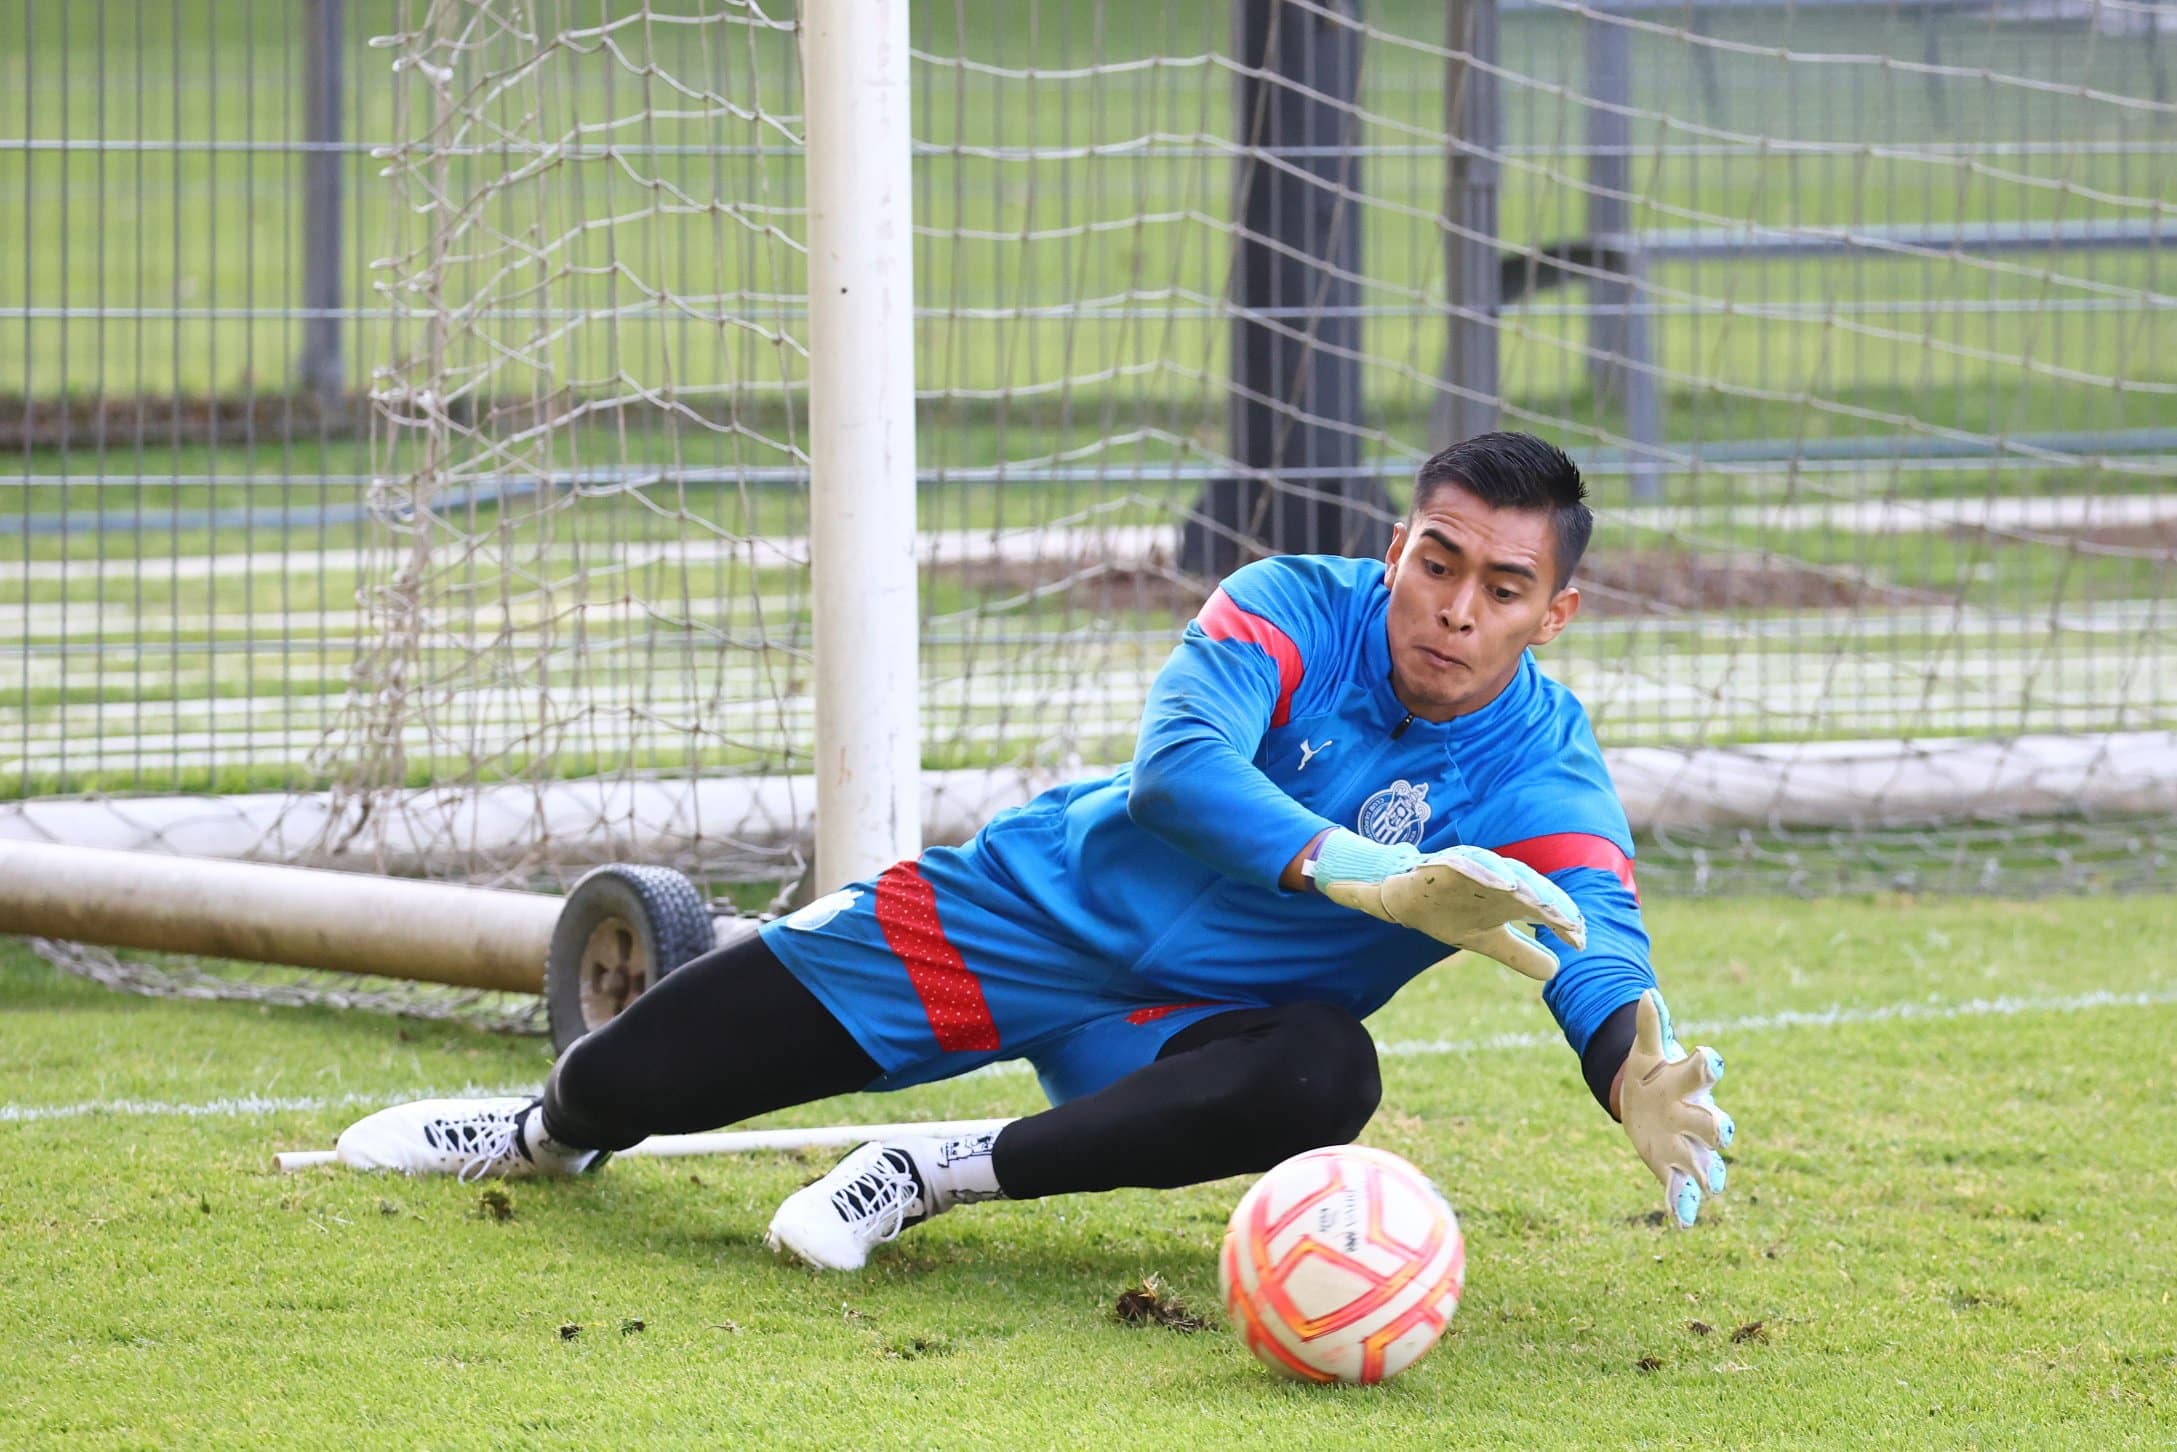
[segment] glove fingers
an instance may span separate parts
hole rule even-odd
[[[1428,934],[1456,947],[1476,944],[1481,933],[1518,919],[1519,912],[1508,891],[1474,881],[1459,865],[1430,862],[1385,881],[1380,892],[1384,919]]]
[[[1517,972],[1543,983],[1549,982],[1556,974],[1559,964],[1553,952],[1507,924],[1470,935],[1464,941],[1464,947],[1492,958]]]
[[[1471,879],[1498,892],[1513,887],[1520,864],[1486,849],[1461,845],[1431,855],[1426,861],[1452,867]]]
[[[1725,1194],[1728,1178],[1727,1167],[1721,1156],[1690,1136],[1680,1136],[1676,1146],[1678,1153],[1671,1158],[1665,1178],[1667,1204],[1681,1226],[1692,1226],[1705,1197]]]
[[[1696,1221],[1703,1196],[1700,1185],[1688,1170],[1675,1165],[1670,1170],[1666,1188],[1666,1207],[1681,1228],[1692,1226]]]
[[[1584,916],[1566,892],[1530,865],[1481,848],[1461,847],[1451,849],[1439,860],[1464,862],[1478,879],[1493,878],[1513,892],[1524,910],[1522,921],[1544,923],[1577,948],[1585,946]]]
[[[1543,922],[1577,948],[1585,947],[1585,930],[1584,915],[1564,890],[1526,864],[1513,862],[1523,898],[1536,915],[1528,920]]]
[[[1578,914],[1577,909],[1570,915],[1559,912],[1546,903],[1539,908],[1540,915],[1538,920],[1548,926],[1576,950],[1584,950],[1587,939],[1584,917]]]
[[[1676,1050],[1678,1057],[1669,1059],[1648,1076],[1658,1092],[1672,1101],[1707,1098],[1717,1082],[1722,1058],[1704,1047],[1689,1055],[1672,1041],[1668,1049]]]
[[[1533,882],[1522,881],[1514,885],[1513,894],[1520,906],[1519,916],[1522,921],[1543,923],[1563,937],[1577,949],[1585,946],[1585,918],[1563,893],[1545,880],[1536,878],[1542,887],[1550,890],[1546,893],[1537,891]]]
[[[1475,849],[1454,848],[1384,882],[1381,896],[1390,920],[1428,932],[1430,923],[1455,916],[1468,923],[1542,922],[1577,948],[1585,945],[1585,918],[1562,891],[1521,864]]]
[[[1390,920],[1425,932],[1448,923],[1466,929],[1477,923],[1502,923],[1510,915],[1498,909],[1504,889],[1475,880],[1462,864],[1431,861],[1386,880],[1381,889],[1381,901]]]
[[[1703,1095],[1678,1101],[1670,1106],[1668,1113],[1668,1126],[1671,1131],[1713,1149],[1727,1148],[1735,1134],[1735,1125],[1728,1114]]]
[[[1697,1177],[1709,1195],[1719,1196],[1725,1192],[1727,1181],[1727,1167],[1721,1156],[1699,1140],[1689,1136],[1684,1138],[1697,1168]]]
[[[1693,1225],[1704,1197],[1724,1194],[1729,1174],[1721,1153],[1736,1137],[1732,1117],[1714,1103],[1710,1092],[1723,1073],[1723,1057],[1704,1045],[1689,1053],[1676,1040],[1669,1011],[1658,991],[1651,989],[1642,994],[1636,1007],[1635,1043],[1627,1061],[1639,1074],[1627,1076],[1624,1123],[1638,1150],[1664,1185],[1667,1209],[1681,1227]]]

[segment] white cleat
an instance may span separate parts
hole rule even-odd
[[[394,1170],[409,1175],[454,1174],[464,1181],[492,1178],[577,1175],[600,1165],[610,1156],[597,1151],[576,1150],[555,1144],[542,1134],[541,1115],[528,1112],[541,1104],[534,1098],[424,1100],[396,1106],[366,1116],[341,1134],[335,1148],[340,1162],[358,1170]]]
[[[873,1249],[935,1213],[922,1171],[906,1149],[873,1141],[856,1148],[822,1178],[788,1197],[773,1217],[765,1239],[772,1250],[793,1255],[814,1268],[845,1271],[862,1269]]]

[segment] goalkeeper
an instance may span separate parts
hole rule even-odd
[[[539,1100],[424,1101],[376,1113],[341,1136],[349,1163],[464,1175],[586,1172],[651,1134],[701,1131],[825,1096],[938,1081],[1004,1058],[1031,1062],[1053,1107],[973,1138],[865,1144],[781,1206],[769,1241],[819,1267],[851,1270],[904,1228],[961,1203],[1135,1186],[1170,1187],[1265,1169],[1294,1153],[1357,1136],[1381,1096],[1376,1051],[1362,1021],[1418,974],[1463,948],[1537,978],[1597,1101],[1622,1123],[1681,1225],[1723,1187],[1732,1120],[1709,1097],[1723,1063],[1712,1050],[1679,1048],[1655,985],[1634,882],[1628,824],[1581,706],[1530,657],[1574,620],[1581,596],[1569,582],[1593,525],[1574,462],[1535,437],[1495,432],[1429,458],[1384,561],[1314,556],[1268,558],[1235,571],[1188,626],[1149,694],[1132,765],[1047,792],[993,820],[962,848],[933,848],[678,969],[559,1059]]]

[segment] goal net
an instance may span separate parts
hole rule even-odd
[[[1049,780],[1126,759],[1150,676],[1222,571],[1271,549],[1378,549],[1428,452],[1483,427],[1525,428],[1566,446],[1587,472],[1599,516],[1578,624],[1540,660],[1585,700],[1641,835],[1644,874],[1682,888],[2044,890],[2142,885],[2165,873],[2176,797],[2177,295],[2165,260],[2177,168],[2169,6],[2101,0],[1874,3],[1245,0],[1206,8],[1124,0],[956,0],[912,10],[924,797],[933,835],[957,837]],[[672,864],[758,908],[806,887],[812,763],[804,86],[791,5],[707,0],[406,0],[362,11],[376,38],[351,48],[358,230],[346,349],[367,404],[367,459],[275,522],[180,507],[193,463],[177,450],[100,491],[102,510],[137,505],[133,529],[39,535],[29,520],[76,507],[52,478],[83,440],[23,438],[23,557],[5,569],[22,632],[7,720],[8,832],[542,885],[615,857]],[[143,329],[30,268],[23,311]],[[210,607],[165,631],[127,592],[208,578]],[[27,340],[16,389],[72,377]],[[31,197],[23,236],[53,250]]]

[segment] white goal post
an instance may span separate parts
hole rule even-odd
[[[807,257],[810,369],[810,552],[815,660],[816,891],[867,878],[921,850],[921,732],[916,536],[916,427],[909,0],[806,0],[801,33],[806,90]]]

